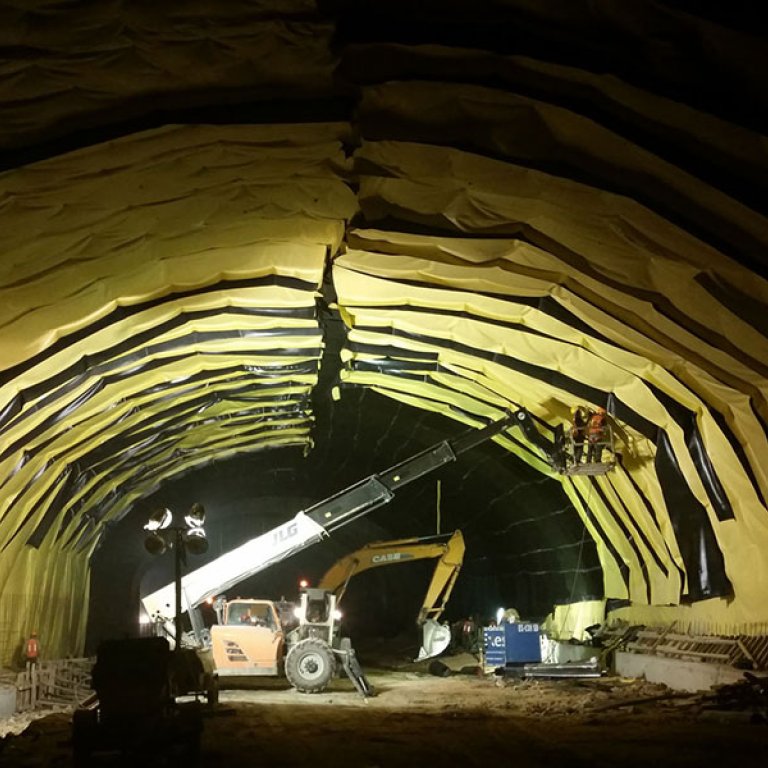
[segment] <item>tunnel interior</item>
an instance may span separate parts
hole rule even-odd
[[[138,631],[140,597],[170,579],[172,562],[145,552],[143,525],[154,510],[206,506],[209,550],[187,566],[201,565],[357,481],[518,408],[530,413],[538,438],[513,427],[397,494],[393,501],[241,585],[242,594],[291,595],[299,577],[316,578],[340,556],[368,542],[461,529],[468,553],[445,617],[490,616],[501,606],[542,622],[563,606],[590,606],[582,620],[613,618],[731,635],[768,633],[766,331],[766,90],[759,80],[768,48],[749,6],[640,1],[630,12],[610,2],[382,2],[245,0],[171,10],[121,1],[100,9],[69,2],[0,3],[5,64],[0,101],[0,328],[0,654],[8,664],[34,629],[54,657],[90,652],[106,637]],[[403,632],[419,607],[428,565],[363,574],[348,595],[347,622],[362,636]],[[607,410],[614,441],[610,471],[593,475],[564,474],[543,450],[581,404]],[[567,636],[578,610],[553,624]]]

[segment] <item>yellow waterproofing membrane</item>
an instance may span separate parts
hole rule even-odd
[[[602,186],[610,189],[619,174],[628,193],[649,198],[674,196],[677,210],[710,232],[743,251],[759,251],[765,232],[765,220],[760,214],[697,177],[595,121],[562,106],[497,88],[451,82],[390,81],[364,88],[360,108],[364,120],[413,125],[424,143],[460,146],[502,158],[524,158],[525,163],[534,165],[561,162],[587,173]],[[563,87],[557,80],[580,80],[603,92],[601,97],[619,102],[622,110],[638,110],[638,121],[672,123],[666,130],[683,131],[713,155],[720,153],[738,156],[751,146],[750,164],[765,167],[766,157],[752,134],[709,116],[674,104],[621,83],[578,70],[517,57],[492,59],[487,55],[486,65],[523,76],[525,72],[552,78],[550,88]],[[460,54],[471,61],[479,52],[464,51]],[[640,230],[631,234],[642,244],[644,233]]]
[[[578,204],[573,184],[566,184],[569,197],[556,195],[560,182],[529,171],[517,175],[507,165],[452,150],[389,143],[362,148],[362,156],[398,178],[363,178],[361,194],[370,216],[396,212],[423,222],[447,218],[470,233],[487,231],[502,221],[530,221],[568,249],[544,249],[515,239],[418,236],[375,230],[353,230],[348,237],[349,250],[334,262],[334,282],[350,338],[343,380],[480,425],[510,406],[522,406],[550,425],[567,424],[572,407],[584,401],[569,390],[568,381],[614,396],[646,426],[665,432],[687,488],[704,510],[721,553],[733,595],[689,602],[686,567],[655,463],[657,447],[647,436],[625,423],[617,440],[618,466],[597,479],[555,474],[536,457],[537,448],[521,449],[518,442],[496,439],[524,460],[559,479],[597,544],[607,598],[629,599],[630,605],[615,614],[646,623],[677,621],[679,625],[720,633],[757,633],[766,631],[768,582],[768,514],[761,495],[765,490],[765,435],[749,404],[749,394],[765,392],[765,381],[752,369],[659,313],[648,299],[651,291],[673,297],[676,306],[704,320],[703,311],[713,314],[710,324],[744,340],[744,349],[759,359],[766,341],[683,277],[699,268],[691,262],[706,257],[707,269],[720,268],[735,284],[755,280],[758,293],[765,288],[761,281],[705,247],[693,248],[690,260],[655,258],[650,270],[624,244],[625,259],[608,260],[608,251],[621,250],[614,226],[605,227],[619,206],[647,220],[651,217],[632,203],[606,198],[607,213],[594,197],[588,216],[582,203],[572,227],[566,204]],[[712,465],[732,507],[732,518],[721,520],[713,509],[680,426],[668,408],[673,403],[691,412]],[[400,379],[375,361],[424,359],[424,352],[440,366],[426,365],[420,375]],[[660,219],[649,232],[662,240],[687,238]],[[723,420],[744,450],[738,454],[722,429]],[[565,309],[567,314],[544,310],[547,302]],[[559,380],[535,375],[535,371],[557,372]],[[719,374],[724,367],[730,370],[727,384]],[[500,191],[505,175],[510,193]]]
[[[0,175],[2,254],[0,261],[0,370],[0,665],[17,661],[22,643],[32,630],[39,633],[44,658],[81,653],[86,623],[89,588],[88,559],[109,521],[118,519],[164,482],[212,461],[279,446],[309,447],[313,418],[309,396],[316,382],[323,344],[315,309],[327,255],[338,250],[357,201],[344,180],[350,164],[341,148],[349,129],[344,123],[305,126],[167,127],[32,165]]]
[[[282,446],[310,446],[313,418],[308,397],[316,383],[323,338],[314,307],[329,254],[339,309],[349,331],[341,380],[479,428],[511,407],[523,407],[549,427],[566,424],[574,405],[616,403],[617,467],[601,477],[561,476],[522,433],[497,436],[497,443],[561,484],[597,547],[606,598],[629,601],[616,615],[644,623],[668,622],[715,633],[766,632],[768,621],[768,531],[766,455],[766,339],[702,287],[696,277],[705,274],[765,304],[766,282],[634,201],[531,170],[452,149],[401,142],[365,143],[358,152],[359,197],[346,184],[354,169],[342,149],[349,125],[169,127],[42,162],[1,175],[0,328],[0,664],[13,661],[29,631],[38,630],[46,656],[69,655],[82,649],[88,601],[88,559],[109,521],[118,519],[163,483],[216,459]],[[369,229],[345,230],[360,205],[369,220],[393,216],[452,236],[412,235]],[[685,521],[692,509],[708,542],[711,574],[700,572]],[[575,622],[574,612],[556,608],[551,622],[559,633]],[[754,219],[728,208],[745,233],[754,229]],[[690,178],[681,181],[702,206],[706,197]],[[412,377],[384,364],[406,361]],[[603,602],[583,613],[592,622]],[[482,94],[466,92],[464,98],[474,105]],[[721,591],[705,594],[713,578]],[[583,126],[571,126],[573,143]]]

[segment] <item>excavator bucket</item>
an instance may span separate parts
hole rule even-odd
[[[440,624],[436,621],[432,619],[427,619],[422,626],[422,645],[416,660],[419,661],[437,656],[447,649],[451,640],[451,634],[450,627],[446,624]]]

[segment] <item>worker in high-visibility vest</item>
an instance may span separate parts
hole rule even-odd
[[[37,637],[37,633],[33,631],[27,641],[25,648],[26,663],[28,669],[37,665],[39,657],[39,642]]]
[[[600,462],[602,459],[602,455],[605,443],[607,420],[605,408],[599,407],[591,414],[587,428],[588,448],[587,463]]]

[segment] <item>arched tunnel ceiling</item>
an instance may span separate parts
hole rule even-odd
[[[747,8],[704,5],[694,14],[675,3],[550,2],[402,3],[352,2],[267,1],[187,4],[182,11],[143,4],[0,3],[0,163],[1,291],[0,647],[6,659],[31,626],[45,628],[52,648],[72,653],[83,643],[91,556],[149,505],[226,477],[215,499],[231,510],[266,494],[306,503],[467,427],[480,427],[512,408],[527,408],[545,438],[581,403],[607,406],[616,430],[618,465],[603,477],[560,476],[525,435],[512,429],[442,478],[448,520],[471,531],[466,571],[503,601],[533,604],[598,597],[618,601],[634,621],[670,620],[724,632],[765,632],[768,535],[766,456],[766,141],[765,42]],[[431,523],[435,486],[431,481],[341,541],[355,546],[366,537],[423,533]],[[254,480],[273,473],[268,492]]]

